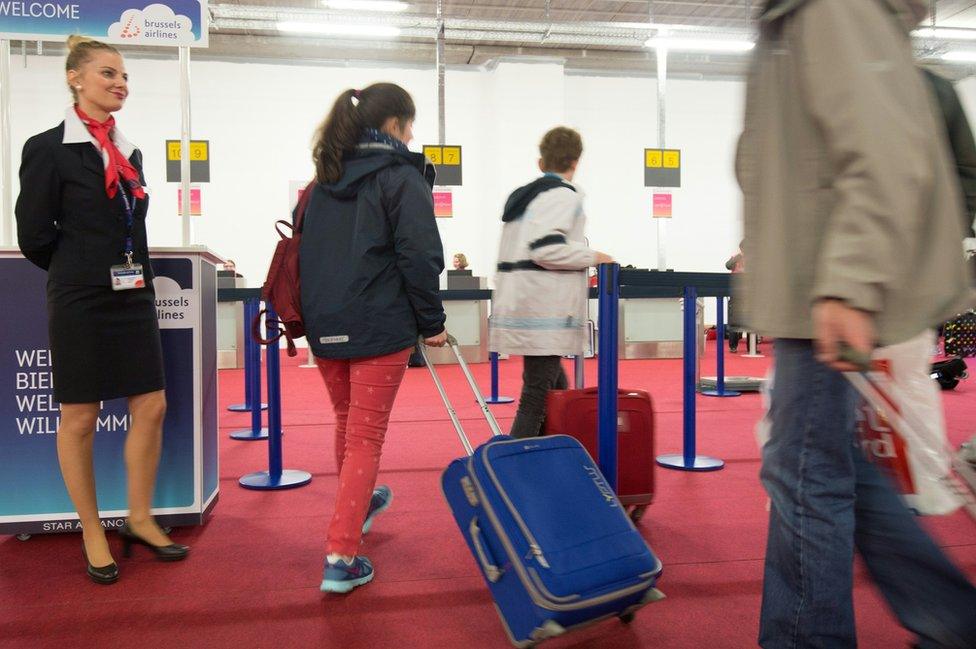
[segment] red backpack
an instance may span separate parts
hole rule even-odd
[[[262,345],[276,344],[282,336],[286,337],[288,356],[297,356],[297,349],[293,341],[306,335],[301,305],[300,268],[299,255],[304,218],[312,192],[316,182],[312,181],[306,187],[299,199],[295,212],[294,225],[282,219],[274,223],[281,240],[277,244],[261,293],[262,300],[273,308],[278,319],[267,319],[268,339],[261,336],[260,325],[262,317],[267,313],[267,309],[263,309],[252,322],[252,338]],[[291,237],[282,231],[282,226],[291,231]],[[277,331],[275,335],[270,335],[272,331]]]

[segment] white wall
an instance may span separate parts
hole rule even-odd
[[[657,268],[657,222],[651,218],[651,190],[643,186],[643,149],[658,146],[656,79],[650,78],[598,77],[567,77],[567,121],[583,133],[585,150],[578,179],[586,191],[591,244],[612,253],[622,265],[632,264],[639,268]],[[724,271],[724,262],[737,248],[741,230],[741,197],[732,172],[735,146],[742,122],[744,84],[736,82],[674,80],[668,83],[667,100],[667,147],[682,149],[682,188],[674,191],[674,218],[666,223],[666,266],[683,271]]]
[[[586,192],[591,244],[615,255],[622,264],[656,268],[656,227],[650,216],[651,190],[643,188],[642,149],[657,145],[656,94],[654,78],[566,75],[558,61],[502,62],[491,70],[449,70],[447,76],[447,141],[464,147],[465,187],[455,189],[455,219],[440,221],[446,256],[465,251],[476,274],[490,276],[496,260],[501,208],[509,191],[536,176],[537,144],[545,130],[562,122],[581,130],[586,148],[577,180]],[[412,93],[418,105],[415,150],[438,137],[434,69],[194,62],[192,66],[194,138],[211,140],[211,183],[203,185],[204,216],[193,219],[195,240],[234,260],[253,286],[261,283],[276,237],[271,223],[289,214],[289,181],[308,179],[313,171],[309,153],[311,136],[339,91],[381,80],[396,81]],[[683,188],[675,192],[675,217],[668,227],[668,265],[678,270],[719,271],[737,245],[740,231],[740,200],[731,165],[741,121],[743,85],[737,82],[675,80],[668,87],[668,146],[683,149]],[[179,245],[181,232],[176,197],[178,185],[165,183],[165,140],[180,137],[178,67],[175,57],[168,61],[129,58],[131,93],[126,109],[117,116],[120,129],[143,150],[152,197],[149,222],[151,245]],[[58,124],[68,103],[60,58],[31,56],[25,69],[15,56],[12,112],[15,165],[25,138]]]

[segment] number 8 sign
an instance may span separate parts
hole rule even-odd
[[[436,176],[435,185],[440,186],[462,186],[462,147],[453,145],[424,145],[423,150],[424,154],[436,168]]]

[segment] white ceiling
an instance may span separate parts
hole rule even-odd
[[[745,24],[747,11],[754,10],[763,0],[646,0],[626,1],[604,0],[551,0],[549,16],[555,22],[645,22],[653,14],[655,21],[707,26],[741,27]],[[443,4],[445,17],[522,21],[541,21],[546,19],[546,0],[486,0],[477,2],[467,1],[444,0]],[[311,9],[323,7],[317,0],[227,0],[226,4],[272,6]],[[409,13],[434,16],[436,12],[436,2],[429,0],[410,1]]]
[[[652,17],[657,23],[672,23],[711,27],[741,28],[747,25],[747,17],[755,15],[764,0],[551,0],[496,0],[471,1],[443,0],[445,17],[522,21],[542,21],[547,19],[546,6],[550,7],[548,18],[557,22],[643,22]],[[976,0],[938,0],[934,4],[938,25],[976,28]],[[285,8],[318,9],[323,5],[317,0],[211,0],[211,4],[221,3],[245,6],[269,6]],[[410,1],[409,14],[434,16],[437,2],[431,0]]]
[[[972,0],[941,0],[937,3],[936,12],[936,19],[938,24],[946,26],[976,28],[976,3]]]
[[[448,22],[445,58],[448,65],[484,65],[504,56],[538,56],[563,58],[569,70],[616,71],[653,75],[656,65],[654,52],[642,46],[649,31],[634,28],[633,24],[685,25],[701,31],[752,33],[754,17],[766,0],[443,0],[444,17]],[[286,35],[275,28],[276,21],[299,12],[299,20],[385,20],[387,15],[370,12],[322,14],[326,12],[320,0],[208,0],[213,18],[209,49],[194,50],[196,59],[287,61],[308,63],[325,62],[391,62],[429,66],[435,62],[434,22],[437,0],[406,0],[411,7],[397,19],[414,23],[400,38],[389,40]],[[678,76],[738,76],[744,73],[747,57],[738,54],[671,54],[668,73]],[[938,26],[976,28],[976,0],[937,0],[935,13]],[[549,24],[556,24],[555,30],[595,27],[609,38],[547,39],[545,33]],[[452,33],[450,25],[475,20],[515,26],[503,37],[488,28],[469,29],[462,39],[460,26]],[[944,71],[956,77],[976,72],[976,67],[956,67]],[[948,46],[939,44],[919,50],[922,55],[937,56]],[[157,50],[143,50],[143,56],[170,56]],[[59,55],[58,48],[46,48],[47,52]],[[226,16],[243,12],[246,18]]]

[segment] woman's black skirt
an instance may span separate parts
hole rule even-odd
[[[155,305],[155,293],[151,287],[114,292],[110,286],[65,285],[50,281],[47,286],[49,329],[55,397],[60,403],[89,403],[163,390],[165,386],[161,341]]]

